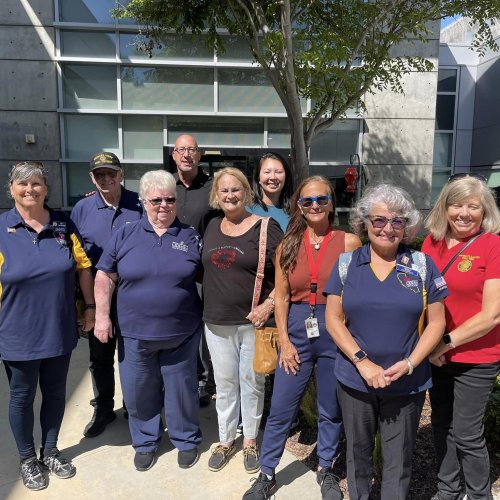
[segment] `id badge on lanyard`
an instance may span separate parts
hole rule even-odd
[[[324,258],[330,237],[331,237],[332,232],[330,227],[325,235],[325,236],[316,261],[313,258],[308,229],[304,232],[304,240],[310,273],[310,292],[309,303],[311,312],[309,316],[305,321],[307,337],[311,339],[319,337],[320,335],[318,320],[315,316],[317,297],[317,293],[318,277],[320,266]]]

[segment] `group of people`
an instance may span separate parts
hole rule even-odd
[[[90,175],[97,192],[77,203],[70,217],[46,206],[47,180],[42,164],[26,161],[12,167],[8,188],[16,206],[0,216],[0,259],[1,279],[0,350],[10,385],[9,421],[19,450],[21,477],[26,488],[37,490],[48,486],[47,471],[64,479],[76,474],[75,466],[57,450],[57,439],[64,412],[65,389],[71,354],[78,339],[73,294],[76,275],[86,302],[82,330],[88,331],[95,411],[83,434],[89,438],[99,435],[114,418],[114,358],[117,345],[123,397],[138,471],[152,468],[163,432],[162,410],[170,439],[178,451],[178,467],[190,468],[198,461],[200,440],[199,407],[208,404],[206,382],[212,360],[220,441],[212,448],[207,467],[219,472],[235,453],[239,422],[243,430],[243,468],[250,474],[261,472],[243,498],[247,500],[266,500],[277,490],[275,473],[310,377],[316,374],[318,415],[317,478],[323,500],[340,500],[343,495],[331,468],[338,455],[342,429],[346,439],[347,480],[350,499],[369,499],[373,476],[372,459],[376,432],[380,432],[383,458],[382,499],[407,498],[411,474],[411,461],[426,390],[430,391],[439,483],[434,500],[454,500],[462,497],[461,473],[468,499],[490,499],[489,464],[482,423],[486,402],[500,367],[500,214],[485,180],[470,173],[451,176],[425,223],[430,232],[420,253],[408,247],[420,229],[421,215],[407,191],[384,183],[367,189],[350,212],[351,234],[335,227],[335,194],[327,178],[315,175],[302,181],[295,191],[287,162],[275,153],[264,154],[255,170],[252,188],[242,171],[227,166],[211,178],[198,167],[202,155],[193,136],[178,136],[173,151],[176,175],[157,169],[142,175],[138,195],[122,187],[123,169],[114,153],[99,153],[90,162]],[[264,403],[265,376],[254,371],[255,328],[277,327],[281,347],[272,388],[271,406],[260,449],[257,441]],[[39,382],[42,394],[42,450],[37,456],[33,438],[33,400]],[[39,293],[49,285],[51,293]]]

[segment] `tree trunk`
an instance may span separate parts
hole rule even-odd
[[[309,177],[309,160],[308,156],[309,152],[309,148],[306,144],[304,139],[302,127],[295,127],[291,122],[291,169],[295,188],[304,178]]]

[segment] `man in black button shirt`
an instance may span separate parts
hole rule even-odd
[[[177,172],[174,176],[177,182],[176,188],[177,204],[177,216],[181,222],[192,226],[199,232],[202,237],[209,221],[219,213],[209,207],[209,195],[212,187],[213,179],[203,172],[199,167],[201,153],[195,138],[188,135],[181,135],[176,140],[172,156],[177,168]],[[201,340],[198,361],[199,394],[200,406],[207,406],[210,402],[210,396],[206,391],[206,385],[211,368],[209,355],[204,333]]]

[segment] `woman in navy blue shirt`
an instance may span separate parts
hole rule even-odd
[[[39,490],[48,486],[48,479],[41,462],[53,474],[60,478],[68,478],[75,475],[77,469],[57,450],[57,442],[65,407],[66,382],[71,354],[78,340],[74,297],[75,281],[75,268],[79,273],[80,285],[86,302],[84,331],[93,328],[95,311],[91,263],[84,251],[79,237],[73,224],[65,214],[51,210],[45,203],[48,191],[46,173],[41,162],[22,162],[13,166],[9,174],[9,193],[16,207],[0,215],[0,301],[0,354],[5,364],[10,387],[9,418],[20,456],[20,470],[24,486],[32,490]],[[33,436],[34,419],[33,405],[38,383],[42,394],[40,421],[42,433],[40,461],[37,457]]]
[[[201,304],[195,281],[201,262],[201,240],[199,234],[191,227],[179,222],[176,216],[176,182],[171,173],[161,170],[147,172],[140,180],[140,197],[144,205],[146,217],[125,225],[115,233],[106,247],[97,265],[96,286],[97,313],[94,334],[102,342],[107,342],[112,333],[112,325],[109,315],[113,290],[117,287],[117,309],[118,355],[122,390],[129,416],[129,427],[135,452],[134,465],[137,470],[146,471],[154,465],[157,449],[163,433],[161,411],[163,406],[170,440],[178,450],[178,465],[182,468],[192,467],[198,459],[198,446],[200,441],[197,365],[197,355],[201,331]]]
[[[415,235],[420,224],[420,214],[408,194],[399,187],[382,184],[369,189],[352,210],[350,223],[354,233],[361,237],[367,237],[368,243],[353,252],[350,261],[344,261],[343,254],[334,268],[324,291],[327,296],[326,320],[328,331],[342,353],[336,361],[337,392],[341,407],[347,444],[347,480],[350,499],[365,500],[369,499],[372,480],[372,456],[376,431],[380,430],[383,458],[381,496],[382,500],[403,499],[407,497],[411,475],[411,461],[421,412],[426,390],[432,385],[430,366],[427,357],[439,341],[445,327],[444,298],[448,295],[446,284],[430,258],[405,246]],[[420,335],[419,324],[424,312],[426,300],[428,324]]]

